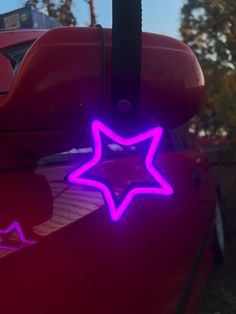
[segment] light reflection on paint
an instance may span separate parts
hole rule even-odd
[[[163,132],[162,127],[157,127],[139,135],[129,138],[124,138],[115,133],[101,122],[96,120],[92,124],[92,131],[94,143],[94,154],[91,160],[90,160],[72,172],[67,176],[67,180],[72,183],[92,187],[101,191],[106,202],[112,220],[117,221],[121,218],[127,208],[134,197],[139,194],[158,195],[169,195],[173,194],[173,187],[165,180],[154,166],[153,164],[153,160]],[[135,145],[148,139],[152,139],[145,161],[145,165],[147,170],[153,177],[159,185],[158,187],[143,187],[145,186],[131,188],[127,193],[121,203],[116,207],[115,201],[109,188],[102,182],[82,177],[85,173],[101,161],[102,152],[101,133],[105,134],[109,138],[114,142],[120,145],[127,146]]]
[[[13,250],[15,250],[24,247],[24,246],[37,243],[37,241],[31,241],[26,239],[24,235],[23,231],[19,223],[20,222],[14,221],[5,229],[0,229],[0,249]],[[20,246],[15,247],[6,245],[2,245],[2,239],[1,235],[11,234],[11,233],[15,231],[16,232],[19,238]]]

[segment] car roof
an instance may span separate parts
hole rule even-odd
[[[19,30],[12,30],[0,31],[0,49],[7,47],[16,45],[24,42],[33,41],[38,38],[44,33],[48,30],[45,29],[23,29]]]

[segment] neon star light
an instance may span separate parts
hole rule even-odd
[[[173,195],[173,188],[162,176],[154,166],[153,162],[157,148],[163,133],[163,129],[159,127],[154,128],[146,132],[130,138],[123,138],[99,121],[95,120],[92,124],[92,131],[94,143],[94,153],[92,159],[87,162],[72,172],[67,176],[67,180],[71,183],[95,188],[101,191],[108,208],[112,221],[118,221],[122,216],[135,196],[140,194],[153,195]],[[101,161],[102,153],[102,149],[101,132],[114,142],[120,145],[127,146],[135,145],[146,140],[151,139],[151,143],[145,159],[145,165],[147,170],[152,176],[158,184],[154,187],[146,186],[134,187],[127,191],[121,203],[117,207],[112,193],[107,185],[102,182],[85,177],[87,172]]]
[[[31,241],[26,239],[24,235],[23,231],[19,223],[20,222],[14,221],[5,229],[3,230],[0,229],[0,249],[15,250],[19,249],[27,245],[37,243],[37,241]],[[19,238],[20,246],[17,247],[15,246],[2,245],[2,239],[1,234],[5,235],[14,232],[14,231],[16,232]]]

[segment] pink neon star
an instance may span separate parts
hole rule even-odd
[[[14,221],[6,229],[0,230],[0,249],[15,250],[24,247],[24,246],[37,243],[37,241],[31,241],[26,239],[24,235],[23,231],[19,223],[20,222]],[[20,244],[19,246],[15,247],[8,245],[3,245],[2,242],[1,234],[4,235],[11,233],[15,231],[19,238]]]
[[[67,176],[67,180],[72,183],[96,188],[102,192],[110,213],[111,219],[114,221],[118,221],[124,213],[127,208],[134,197],[136,195],[140,194],[169,195],[173,194],[173,189],[169,183],[165,180],[154,166],[153,161],[156,151],[162,135],[163,131],[162,127],[157,127],[139,135],[129,138],[124,138],[118,135],[102,123],[96,120],[92,124],[92,131],[94,142],[94,154],[91,160],[90,160],[75,170]],[[145,161],[145,165],[148,171],[153,177],[159,185],[158,187],[135,187],[129,190],[120,204],[116,207],[114,199],[110,190],[105,184],[99,181],[82,177],[85,173],[101,161],[102,152],[101,133],[105,134],[109,138],[113,140],[114,142],[124,146],[128,146],[133,145],[151,138],[152,139]]]

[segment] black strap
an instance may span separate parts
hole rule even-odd
[[[141,40],[142,34],[142,0],[113,0],[113,14],[112,37],[112,71],[111,75],[112,83],[112,94],[113,114],[117,117],[126,117],[131,118],[137,116],[140,98],[140,87],[141,65],[141,50],[142,44]],[[123,100],[129,100],[124,102]]]

